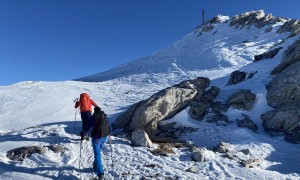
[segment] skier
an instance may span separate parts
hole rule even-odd
[[[109,139],[111,144],[111,140],[109,135],[110,133],[110,127],[107,119],[107,115],[102,111],[101,112],[101,108],[97,106],[97,107],[94,108],[94,114],[90,117],[87,125],[80,134],[81,134],[81,140],[83,140],[84,136],[87,132],[91,130],[92,141],[92,145],[94,152],[94,157],[93,168],[97,175],[99,179],[103,179],[104,177],[104,172],[102,163],[101,158],[101,151],[104,146],[106,141],[107,141],[107,136]]]
[[[79,101],[78,102],[78,97],[75,104],[75,108],[81,107],[80,108],[82,123],[82,130],[84,129],[87,124],[88,121],[91,116],[92,108],[91,106],[97,107],[97,105],[90,97],[87,93],[82,93],[81,92]],[[89,139],[87,134],[84,135],[84,136],[87,140]]]

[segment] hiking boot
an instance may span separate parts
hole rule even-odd
[[[84,136],[83,139],[87,141],[89,141],[89,136]]]

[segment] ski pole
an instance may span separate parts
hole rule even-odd
[[[112,168],[113,166],[113,161],[112,154],[113,154],[112,141],[110,135],[108,135],[109,143],[110,141],[111,154]]]
[[[77,111],[77,107],[75,111],[75,116],[74,127],[73,134],[75,134],[75,129],[76,119]]]
[[[75,111],[75,116],[74,127],[73,134],[75,134],[75,129],[76,119],[77,111],[77,107]],[[74,103],[78,101],[78,98],[77,98],[73,101]]]
[[[79,164],[79,169],[81,169],[81,157],[82,143],[82,139],[80,142],[80,151]]]

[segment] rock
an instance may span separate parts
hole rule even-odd
[[[173,136],[174,138],[178,138],[183,135],[186,135],[193,132],[197,131],[197,130],[196,128],[188,127],[180,127],[178,128],[173,132]]]
[[[211,103],[204,102],[198,101],[199,102],[195,101],[197,102],[193,102],[190,104],[190,108],[188,113],[191,118],[197,120],[202,120],[208,112],[208,108],[211,107]]]
[[[221,143],[217,145],[216,150],[217,152],[221,153],[225,153],[230,151],[232,145],[229,143],[221,142]]]
[[[239,162],[240,162],[240,159],[231,152],[226,152],[224,156],[224,157],[229,159],[232,160]]]
[[[277,33],[280,33],[291,32],[289,36],[290,37],[300,34],[300,30],[299,32],[300,26],[300,20],[291,19],[293,20],[289,20],[284,23],[277,31]]]
[[[228,117],[225,115],[221,113],[219,114],[213,114],[212,116],[208,117],[208,121],[207,119],[206,122],[211,123],[218,123],[219,121],[224,122],[228,122]]]
[[[250,154],[250,150],[248,149],[245,149],[241,150],[242,153],[246,155],[249,155]]]
[[[51,146],[46,146],[55,153],[63,153],[67,150],[69,150],[65,147],[60,145],[49,145]]]
[[[222,102],[216,101],[214,103],[213,101],[211,108],[212,106],[212,113],[219,114],[221,114],[221,112],[227,112],[229,107],[227,104],[223,104]]]
[[[185,171],[197,174],[199,171],[195,166],[193,166],[189,168]]]
[[[242,165],[247,168],[252,168],[258,166],[259,164],[262,160],[263,159],[253,159],[249,160],[245,160],[247,161],[243,160],[241,163]]]
[[[169,123],[165,123],[162,121],[161,120],[158,124],[158,129],[165,132],[171,132],[174,128],[176,124],[175,122]]]
[[[267,131],[270,130],[280,131],[287,132],[291,132],[297,128],[299,128],[300,126],[300,118],[299,120],[300,114],[300,108],[295,106],[291,107],[285,107],[275,110],[270,111],[263,114],[262,114],[261,118],[263,119],[263,126]]]
[[[265,33],[271,32],[273,28],[274,27],[268,27],[265,31]]]
[[[244,13],[240,15],[234,16],[230,24],[230,26],[234,26],[247,27],[254,25],[259,28],[261,28],[267,25],[273,24],[276,22],[280,21],[280,19],[277,19],[270,14],[265,15],[264,11],[262,10],[258,10],[260,11],[253,11]]]
[[[227,84],[227,86],[230,85],[234,85],[244,81],[246,78],[247,73],[239,71],[235,71],[233,72],[232,72],[229,80]]]
[[[130,123],[131,119],[135,112],[135,111],[143,101],[141,101],[129,107],[129,109],[125,112],[127,113],[124,113],[118,117],[116,121],[113,123],[112,124],[112,128],[115,129],[121,129],[125,127]]]
[[[24,147],[21,147],[8,151],[6,155],[9,159],[14,160],[23,161],[25,158],[30,157],[31,157],[31,155],[35,153],[40,154],[41,154],[45,153],[47,149],[45,147],[41,146],[28,146]]]
[[[254,62],[260,61],[260,60],[272,58],[277,55],[282,48],[283,47],[280,47],[276,48],[272,50],[265,52],[261,54],[257,55],[254,56]]]
[[[211,86],[211,88],[207,91],[207,95],[208,94],[215,98],[219,95],[220,91],[220,88],[219,88],[215,86]]]
[[[191,118],[197,120],[202,120],[208,112],[208,110],[211,106],[213,104],[214,100],[218,95],[220,91],[220,90],[218,87],[212,86],[208,91],[204,92],[202,96],[196,100],[191,103],[190,104],[189,112],[188,112]]]
[[[267,86],[267,93],[266,97],[268,105],[272,107],[277,108],[292,106],[300,106],[300,62],[298,62],[294,64],[287,68],[279,74],[275,76],[272,80]]]
[[[202,30],[203,32],[207,32],[213,29],[215,27],[211,25],[205,25],[207,26],[203,26]]]
[[[255,72],[250,72],[248,75],[247,79],[249,79],[253,78],[256,73],[258,73],[258,71],[253,71]]]
[[[281,62],[277,67],[276,66],[272,72],[273,75],[277,74],[281,72],[288,67],[297,62],[300,61],[300,40],[297,40],[296,42],[291,45],[284,51],[281,61]]]
[[[244,114],[241,114],[245,117],[244,118],[243,120],[239,120],[237,123],[237,126],[240,127],[245,127],[251,130],[256,131],[258,130],[257,126],[250,118],[250,117]]]
[[[195,150],[197,151],[193,152],[192,157],[193,160],[197,162],[204,162],[205,160],[205,150],[203,149],[198,149],[200,150]]]
[[[160,167],[159,166],[158,164],[157,164],[148,164],[144,166],[147,167],[155,169]]]
[[[118,117],[112,126],[115,130],[116,127],[120,128],[124,128],[125,131],[130,132],[137,130],[145,130],[150,136],[156,133],[159,121],[167,119],[173,117],[177,113],[188,106],[190,102],[192,102],[195,97],[201,97],[205,89],[209,86],[210,82],[209,78],[200,77],[195,79],[191,80],[184,81],[178,84],[160,91],[149,98],[134,105],[134,107],[129,108],[129,110],[122,115]]]
[[[138,146],[146,147],[150,147],[152,146],[152,142],[149,138],[147,133],[146,132],[142,130],[140,130],[132,132],[132,141],[133,145]]]
[[[227,100],[227,104],[231,107],[237,108],[238,109],[251,110],[254,106],[255,101],[256,99],[256,95],[249,90],[242,90],[242,89],[232,94]]]

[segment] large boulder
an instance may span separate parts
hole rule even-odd
[[[249,90],[244,90],[242,89],[234,93],[228,98],[226,102],[229,106],[229,107],[233,107],[238,109],[251,110],[254,106],[256,98],[256,94],[253,93]]]
[[[300,127],[300,108],[295,106],[291,107],[286,107],[264,113],[261,117],[263,120],[263,125],[265,129],[265,130],[280,131],[287,132],[285,133],[291,132]]]
[[[144,130],[150,135],[156,134],[158,122],[172,117],[185,108],[197,97],[201,97],[205,89],[209,86],[210,82],[209,78],[200,77],[193,80],[184,81],[178,84],[160,91],[149,98],[136,104],[127,111],[122,115],[117,118],[117,120],[111,125],[115,129],[120,128],[124,128],[125,131],[130,132],[137,130]]]
[[[288,49],[286,49],[282,57],[281,62],[277,67],[276,66],[272,72],[272,74],[277,74],[281,72],[288,67],[293,64],[299,61],[300,61],[300,40],[297,40],[297,41],[288,47]]]
[[[297,62],[283,71],[283,72],[274,77],[271,82],[267,85],[267,93],[266,97],[268,105],[275,108],[285,107],[292,106],[300,106],[300,62]]]

